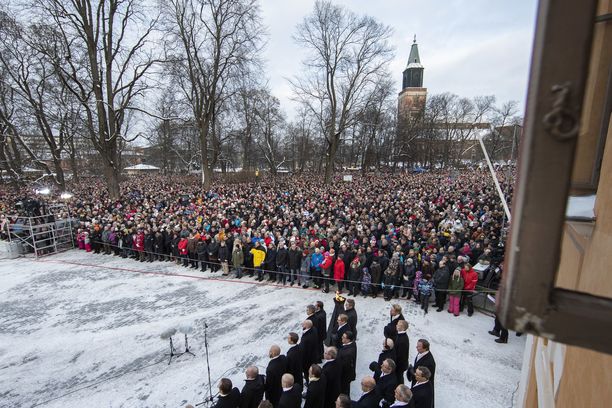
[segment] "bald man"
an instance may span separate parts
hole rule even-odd
[[[278,408],[301,408],[302,397],[301,394],[301,386],[294,383],[294,378],[291,374],[287,373],[282,376],[282,393],[278,404]]]
[[[277,408],[282,391],[282,387],[281,380],[283,375],[287,370],[287,360],[286,356],[280,354],[281,351],[279,345],[272,345],[269,351],[270,360],[266,370],[266,378],[265,393],[266,399],[270,401],[275,408]]]
[[[352,408],[378,408],[381,398],[377,395],[375,391],[376,383],[373,377],[369,376],[365,376],[361,381],[361,389],[363,393],[358,401],[353,401]]]

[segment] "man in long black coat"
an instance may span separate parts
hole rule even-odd
[[[310,320],[305,320],[302,324],[303,331],[299,346],[300,348],[302,360],[302,370],[307,383],[309,376],[309,370],[312,364],[316,364],[320,362],[319,354],[318,339],[316,328],[313,327],[313,322]]]
[[[410,366],[407,373],[407,377],[411,382],[412,386],[416,383],[415,374],[416,367],[422,366],[428,368],[431,374],[429,380],[434,387],[434,380],[436,365],[435,360],[429,349],[430,345],[428,341],[424,339],[418,339],[416,348],[418,353],[414,360],[414,364]]]
[[[302,352],[299,346],[297,345],[298,341],[298,335],[292,331],[288,336],[289,349],[287,351],[287,372],[293,375],[294,383],[301,387],[303,382],[303,363]]]
[[[282,391],[281,379],[283,374],[287,372],[287,357],[280,354],[280,348],[277,344],[270,347],[269,355],[270,359],[266,372],[266,382],[265,393],[266,399],[270,401],[273,405],[276,408],[278,405]]]
[[[340,314],[337,319],[338,324],[331,333],[331,343],[330,345],[335,347],[340,350],[343,346],[342,339],[343,334],[350,330],[350,326],[348,324],[348,317],[344,314]]]
[[[283,388],[278,405],[278,408],[301,408],[302,397],[301,392],[301,385],[294,383],[294,379],[292,375],[287,373],[282,376],[282,388]]]
[[[355,309],[355,299],[347,299],[345,303],[345,310],[344,314],[346,314],[348,318],[348,324],[354,336],[354,339],[357,339],[357,323],[358,319],[356,310]]]
[[[326,361],[322,369],[322,379],[325,384],[325,395],[324,408],[335,408],[335,401],[340,393],[342,368],[340,363],[337,359],[337,349],[334,347],[330,347],[326,349],[324,356]]]
[[[304,408],[324,408],[325,396],[325,381],[321,378],[322,374],[322,370],[320,366],[314,363],[309,369],[308,375],[309,375],[308,387],[305,400]]]
[[[409,339],[406,332],[408,327],[408,323],[404,320],[400,320],[397,325],[398,335],[397,333],[394,349],[395,349],[396,359],[394,360],[396,363],[396,374],[399,384],[403,384],[404,382],[403,376],[409,365]]]
[[[265,377],[259,374],[259,369],[255,366],[251,366],[246,369],[246,377],[245,384],[241,392],[241,399],[240,408],[257,408],[263,398],[265,386]]]
[[[391,339],[395,341],[397,334],[397,322],[400,320],[404,320],[402,313],[402,307],[398,304],[393,304],[390,310],[390,321],[384,328],[384,336]]]
[[[415,371],[415,377],[416,381],[411,390],[412,390],[414,403],[415,408],[433,408],[434,404],[434,393],[433,384],[429,380],[431,373],[427,367],[419,366]]]
[[[314,326],[317,330],[319,342],[319,351],[320,361],[322,360],[324,352],[324,342],[327,336],[327,324],[326,319],[327,315],[324,309],[324,305],[322,301],[317,301],[315,305]]]
[[[395,389],[397,385],[397,379],[395,373],[395,365],[394,361],[390,359],[385,359],[381,367],[381,375],[376,381],[376,392],[380,398],[385,400],[383,407],[385,403],[391,405],[395,400]]]
[[[343,334],[342,341],[343,347],[338,350],[338,360],[340,361],[342,368],[341,393],[350,396],[350,383],[355,380],[356,376],[357,347],[353,337],[353,332],[348,331]]]

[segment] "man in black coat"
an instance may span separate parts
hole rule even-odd
[[[301,408],[302,397],[301,392],[301,386],[295,383],[292,374],[287,373],[282,376],[282,388],[283,388],[278,405],[278,408]]]
[[[302,351],[297,344],[299,338],[297,334],[298,333],[290,332],[288,336],[288,340],[289,348],[286,353],[287,357],[287,372],[293,376],[293,380],[295,384],[301,387],[303,382],[303,362]]]
[[[219,385],[219,395],[217,401],[213,407],[214,408],[240,408],[240,392],[237,387],[233,387],[232,381],[226,378],[222,378]]]
[[[318,338],[316,330],[313,326],[313,322],[310,320],[305,320],[302,324],[303,331],[299,346],[300,348],[302,360],[302,368],[304,377],[308,383],[309,374],[308,373],[311,365],[319,363],[320,361],[319,357]]]
[[[263,398],[265,386],[265,377],[259,374],[259,369],[255,366],[250,366],[245,370],[246,377],[245,384],[241,392],[241,399],[240,408],[257,408]]]
[[[361,388],[363,393],[358,401],[353,401],[352,406],[354,408],[379,408],[379,403],[381,399],[375,390],[376,386],[376,381],[370,376],[365,376],[361,381]]]
[[[317,330],[319,341],[319,351],[320,359],[324,358],[323,357],[324,351],[324,342],[327,336],[327,329],[326,312],[324,309],[324,305],[322,301],[317,301],[315,304],[314,325]]]
[[[297,246],[295,242],[292,242],[290,248],[288,252],[288,264],[290,280],[290,285],[293,286],[296,279],[298,286],[301,284],[300,279],[300,273],[302,257],[302,251]]]
[[[395,341],[397,334],[397,322],[400,320],[404,320],[402,313],[402,307],[398,304],[393,304],[390,310],[390,322],[385,326],[384,331],[384,336],[391,339]]]
[[[394,348],[396,356],[395,360],[396,364],[396,375],[398,380],[398,384],[404,384],[404,372],[408,369],[409,363],[409,340],[407,333],[408,323],[404,320],[400,320],[397,325],[398,334],[397,334]]]
[[[376,393],[382,400],[383,407],[385,404],[390,405],[395,401],[395,389],[397,385],[397,379],[395,373],[396,366],[394,361],[390,359],[383,360],[381,367],[381,376],[376,381]]]
[[[356,376],[357,347],[354,341],[353,333],[350,331],[343,333],[342,340],[343,347],[338,352],[338,360],[340,361],[342,368],[341,393],[350,396],[350,383],[355,380]]]
[[[321,379],[322,374],[322,370],[320,366],[314,363],[309,369],[309,373],[308,386],[305,401],[304,408],[324,408],[325,396],[325,383],[323,379]]]
[[[283,374],[287,372],[287,357],[280,354],[280,348],[277,344],[270,347],[269,355],[270,359],[266,372],[266,380],[265,393],[266,399],[270,401],[275,408],[277,407],[282,391],[281,379]]]
[[[343,334],[350,330],[348,323],[348,317],[344,314],[340,314],[337,319],[338,324],[337,328],[333,328],[331,335],[331,345],[337,348],[337,349],[341,349],[343,345],[342,342],[342,338]]]
[[[437,307],[437,312],[441,312],[443,310],[446,300],[447,289],[448,289],[450,278],[450,272],[446,264],[446,260],[441,260],[439,266],[439,268],[435,271],[433,276],[435,291],[435,304]]]
[[[407,375],[408,380],[410,380],[412,385],[414,385],[416,381],[415,376],[415,367],[422,366],[428,368],[431,374],[429,380],[434,387],[434,380],[436,364],[434,358],[429,349],[430,345],[428,341],[424,339],[418,339],[416,348],[418,353],[414,360],[414,364],[410,366],[408,370]]]
[[[433,384],[429,380],[431,374],[428,368],[420,365],[415,371],[415,377],[416,381],[412,388],[414,404],[414,408],[434,408],[434,393]]]
[[[325,393],[324,408],[335,408],[335,401],[340,393],[342,368],[339,361],[337,361],[337,349],[334,347],[330,347],[325,350],[324,356],[326,361],[322,369],[322,379],[325,384]]]
[[[345,303],[345,313],[348,318],[348,324],[354,336],[354,339],[357,339],[357,313],[355,309],[355,299],[347,299]]]

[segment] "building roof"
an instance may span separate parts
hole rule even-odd
[[[415,35],[408,59],[407,68],[424,68],[421,64],[418,48],[418,46],[416,42],[416,35]]]
[[[125,168],[125,170],[160,170],[160,168],[152,165],[144,164],[140,163],[142,164],[139,164],[131,166]]]

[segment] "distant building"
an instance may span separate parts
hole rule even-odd
[[[442,162],[448,164],[458,165],[481,160],[483,156],[479,145],[478,138],[482,137],[492,160],[506,161],[515,158],[516,144],[520,135],[515,126],[492,127],[492,123],[486,122],[473,123],[469,122],[449,122],[443,119],[427,118],[427,103],[428,89],[423,86],[424,80],[424,67],[421,62],[418,46],[415,35],[411,48],[407,64],[402,74],[402,89],[398,95],[397,122],[397,141],[394,154],[394,159],[406,165],[418,165],[433,166]]]

